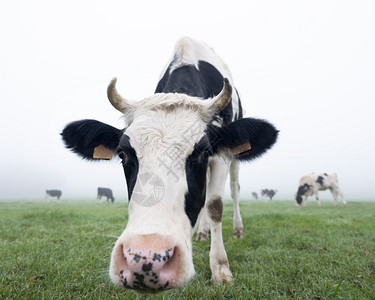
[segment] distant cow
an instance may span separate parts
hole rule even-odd
[[[258,196],[256,192],[252,192],[252,195],[254,199],[258,200]]]
[[[53,197],[57,197],[58,202],[62,194],[61,190],[46,190],[46,194],[45,199],[48,203],[48,200],[49,196]]]
[[[318,206],[322,205],[320,203],[318,192],[320,190],[325,190],[329,189],[332,194],[334,198],[334,205],[337,206],[337,199],[339,195],[344,205],[346,205],[343,194],[338,184],[338,176],[334,173],[321,173],[315,174],[317,173],[311,173],[300,178],[299,187],[297,192],[295,195],[296,205],[299,206],[304,199],[304,206],[308,205],[307,204],[307,200],[308,196],[315,194]]]
[[[277,190],[271,189],[262,189],[261,192],[261,196],[264,197],[265,197],[265,202],[267,197],[272,201],[273,196],[277,193]]]
[[[112,190],[108,188],[98,187],[97,200],[101,200],[101,197],[104,196],[107,198],[107,202],[109,203],[109,198],[113,204],[115,199],[113,196]]]

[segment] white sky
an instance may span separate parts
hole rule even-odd
[[[117,199],[126,199],[126,186],[122,168],[118,162],[90,163],[83,161],[65,149],[59,135],[64,126],[73,120],[91,118],[122,128],[124,123],[119,114],[109,103],[106,96],[106,88],[112,77],[118,76],[118,90],[126,97],[139,100],[153,94],[160,73],[172,53],[175,41],[185,35],[205,41],[212,46],[230,67],[247,116],[264,118],[275,124],[280,131],[279,141],[270,152],[259,160],[241,166],[242,198],[265,187],[279,189],[276,199],[290,199],[296,191],[300,176],[310,172],[336,172],[343,191],[349,200],[374,199],[374,154],[375,48],[375,1],[369,1],[206,1],[44,1],[29,1],[2,1],[0,5],[0,87],[1,115],[0,198],[43,198],[45,189],[56,188],[62,189],[64,197],[96,197],[96,186],[111,186]],[[329,193],[323,193],[322,197],[330,198]],[[186,8],[179,3],[189,3]]]

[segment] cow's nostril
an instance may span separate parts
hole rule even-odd
[[[115,252],[116,258],[116,259],[118,270],[121,276],[122,275],[123,275],[124,270],[128,269],[127,260],[123,253],[123,245],[120,245],[117,249],[116,254]]]
[[[161,267],[160,274],[161,276],[165,276],[167,278],[171,278],[175,277],[180,267],[180,251],[178,247],[175,247],[171,249],[166,251],[165,255],[163,258],[163,262],[165,256],[165,263],[162,268]]]

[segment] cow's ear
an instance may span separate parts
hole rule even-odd
[[[277,139],[278,135],[278,130],[271,124],[265,120],[250,118],[244,118],[222,126],[223,127],[210,126],[209,130],[207,131],[213,151],[216,153],[222,150],[228,150],[232,152],[236,159],[243,161],[248,161],[260,156],[273,146]]]
[[[104,159],[111,159],[122,135],[123,131],[111,126],[95,120],[79,120],[81,121],[76,121],[69,124],[65,127],[61,134],[66,147],[85,159],[91,160]]]

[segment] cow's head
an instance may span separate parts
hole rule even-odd
[[[307,193],[311,186],[311,185],[308,184],[306,183],[304,184],[299,186],[297,193],[294,196],[296,202],[296,206],[300,206],[303,200],[302,196],[303,196]]]
[[[126,179],[129,199],[129,219],[125,229],[116,242],[112,254],[109,273],[113,282],[117,285],[142,291],[155,292],[180,286],[188,281],[194,274],[191,237],[198,218],[205,201],[206,177],[207,168],[210,157],[214,155],[223,155],[240,160],[250,160],[262,154],[273,145],[277,138],[277,130],[270,124],[262,120],[246,118],[221,127],[213,126],[211,122],[216,114],[227,105],[231,97],[232,89],[226,78],[221,93],[210,99],[204,100],[181,94],[157,94],[138,102],[127,101],[118,94],[115,87],[116,80],[112,81],[108,88],[108,97],[113,106],[124,114],[128,126],[121,130],[94,120],[80,120],[67,125],[61,134],[66,146],[84,158],[89,160],[110,158],[117,155],[121,160]]]

